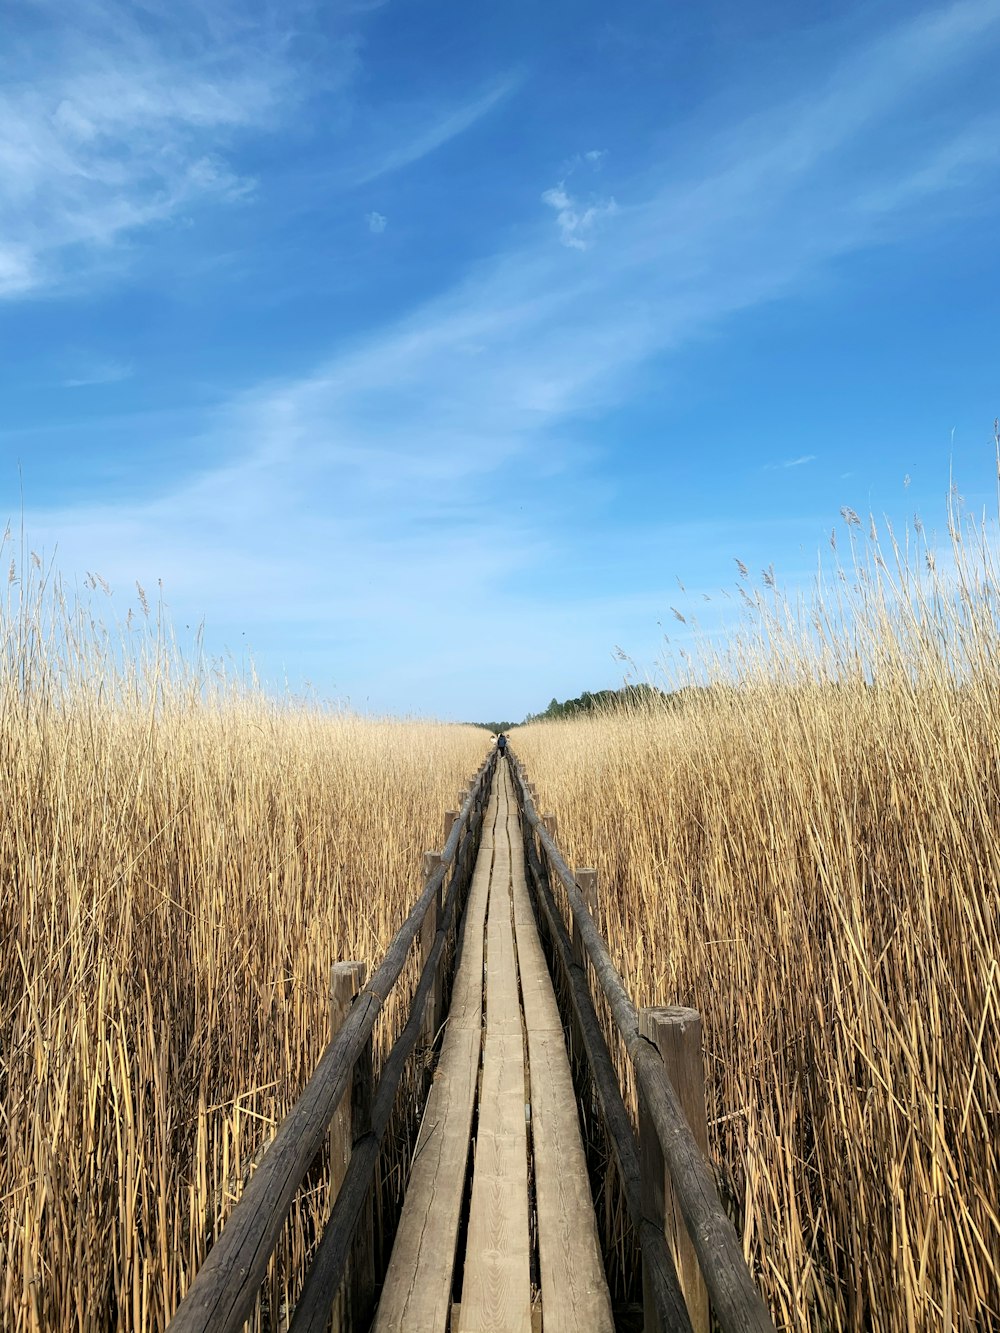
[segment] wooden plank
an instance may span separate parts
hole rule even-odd
[[[613,1333],[614,1324],[598,1234],[571,1073],[559,1011],[527,891],[520,828],[516,822],[508,826],[512,856],[512,892],[517,951],[528,1046],[532,1136],[541,1288],[546,1333]]]
[[[448,1031],[424,1114],[400,1222],[374,1324],[375,1333],[397,1333],[418,1328],[429,1333],[446,1333],[451,1302],[452,1280],[479,1065],[480,1031],[469,1028],[455,1028]]]
[[[458,1333],[530,1333],[531,1318],[527,1156],[523,1046],[522,1035],[490,1035],[487,1028],[471,1206]]]
[[[484,962],[484,934],[494,847],[494,832],[498,811],[496,790],[494,786],[482,832],[481,842],[463,921],[461,944],[447,1020],[447,1027],[481,1028]]]
[[[511,863],[508,832],[509,796],[506,768],[497,782],[498,810],[487,928],[486,1038],[466,1256],[459,1316],[459,1333],[486,1333],[493,1330],[509,1333],[531,1333],[530,1253],[524,1048],[511,917],[510,883]]]
[[[484,933],[492,870],[498,802],[494,783],[464,919],[461,947],[441,1055],[422,1121],[400,1222],[374,1325],[376,1333],[418,1328],[432,1333],[443,1333],[448,1326],[455,1256],[480,1062],[484,957]]]

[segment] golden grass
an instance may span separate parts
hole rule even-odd
[[[329,1037],[328,981],[331,962],[348,957],[376,962],[420,888],[420,852],[441,842],[442,813],[482,759],[488,737],[472,728],[360,719],[234,690],[213,670],[185,666],[163,631],[139,614],[118,635],[96,623],[17,562],[0,617],[0,1094],[0,1325],[6,1330],[162,1330],[238,1196],[253,1162],[306,1081]],[[278,1328],[329,1200],[326,1172],[318,1168],[300,1199],[255,1316],[256,1327]],[[400,1006],[390,1006],[381,1030],[383,1045],[399,1024]]]
[[[712,1155],[749,1261],[781,1328],[899,1332],[1000,1327],[1000,1223],[997,1204],[1000,1078],[1000,586],[987,531],[954,535],[944,571],[918,537],[908,551],[859,532],[856,514],[846,511],[854,557],[811,599],[794,605],[779,598],[769,571],[759,592],[743,584],[749,620],[723,655],[705,648],[687,679],[727,682],[673,707],[535,725],[513,732],[512,743],[540,790],[542,807],[558,813],[560,840],[574,864],[595,864],[602,882],[602,922],[613,953],[638,1003],[690,1003],[704,1013]]]

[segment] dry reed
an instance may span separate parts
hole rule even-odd
[[[759,589],[740,580],[748,618],[726,651],[704,647],[684,678],[693,687],[665,706],[528,726],[512,737],[574,863],[599,867],[605,935],[638,1003],[689,1003],[703,1012],[712,1153],[721,1189],[780,1328],[905,1333],[1000,1327],[1000,1221],[996,1210],[1000,1129],[1000,585],[988,527],[962,529],[951,511],[951,547],[938,561],[919,530],[903,548],[844,511],[852,556],[801,603],[782,599],[768,570]]]
[[[27,560],[11,564],[0,630],[0,1081],[0,1326],[7,1330],[162,1330],[233,1205],[256,1158],[311,1072],[329,1035],[328,984],[330,964],[341,957],[376,961],[419,890],[420,852],[440,844],[442,813],[483,757],[486,737],[471,728],[365,719],[267,699],[256,690],[233,688],[216,668],[186,664],[139,591],[139,611],[111,632]],[[253,1326],[281,1328],[330,1197],[323,1165],[311,1174],[270,1272]],[[382,1046],[398,1025],[405,994],[382,1023]]]

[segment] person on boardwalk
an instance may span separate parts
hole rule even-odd
[[[496,742],[497,750],[501,757],[506,753],[508,743],[505,734],[501,733],[497,736]]]

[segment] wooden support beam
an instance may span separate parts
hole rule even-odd
[[[421,1044],[429,1050],[433,1046],[441,1018],[442,1000],[442,979],[439,968],[426,1005],[422,1031]],[[440,927],[443,901],[443,883],[423,920],[421,928],[421,955],[423,966],[427,965]],[[430,880],[442,863],[441,853],[434,851],[427,851],[423,853],[422,868],[425,881]]]
[[[355,1230],[349,1274],[351,1326],[357,1333],[370,1327],[374,1304],[376,1277],[375,1260],[374,1207],[373,1191],[370,1186]],[[371,1036],[356,1062],[351,1089],[351,1121],[354,1146],[371,1136],[374,1093],[373,1058],[373,1040]]]
[[[699,1262],[664,1160],[662,1148],[640,1087],[639,1104],[639,1129],[644,1215],[656,1225],[662,1224],[691,1321],[693,1333],[710,1333],[709,1299]],[[657,1048],[696,1142],[707,1160],[707,1123],[702,1052],[702,1025],[699,1013],[693,1009],[671,1006],[639,1010],[639,1034]],[[644,1311],[647,1328],[655,1328],[656,1313],[652,1293],[644,1276]]]
[[[597,916],[598,872],[592,868],[577,868],[576,873],[576,881],[588,911],[596,924]],[[572,924],[572,941],[574,961],[586,971],[586,950],[574,917]]]
[[[345,961],[334,963],[331,972],[330,997],[331,1037],[335,1036],[343,1026],[355,997],[363,989],[368,967],[364,961]],[[329,1133],[332,1159],[331,1172],[333,1198],[337,1198],[350,1158],[353,1139],[350,1130],[350,1091],[352,1084],[350,1080],[344,1097],[332,1120]]]
[[[355,1144],[370,1131],[373,1086],[371,1039],[358,1058],[348,1088],[332,1120],[330,1130],[331,1158],[331,1193],[333,1201],[339,1195]],[[374,1287],[374,1228],[370,1193],[357,1230],[346,1287],[338,1293],[331,1312],[332,1328],[337,1331],[367,1328]],[[331,975],[330,1001],[332,1035],[336,1034],[344,1024],[355,998],[363,989],[368,967],[364,961],[347,961],[334,964]]]
[[[459,816],[459,810],[447,810],[444,816],[444,842],[447,843],[448,838],[455,823]]]

